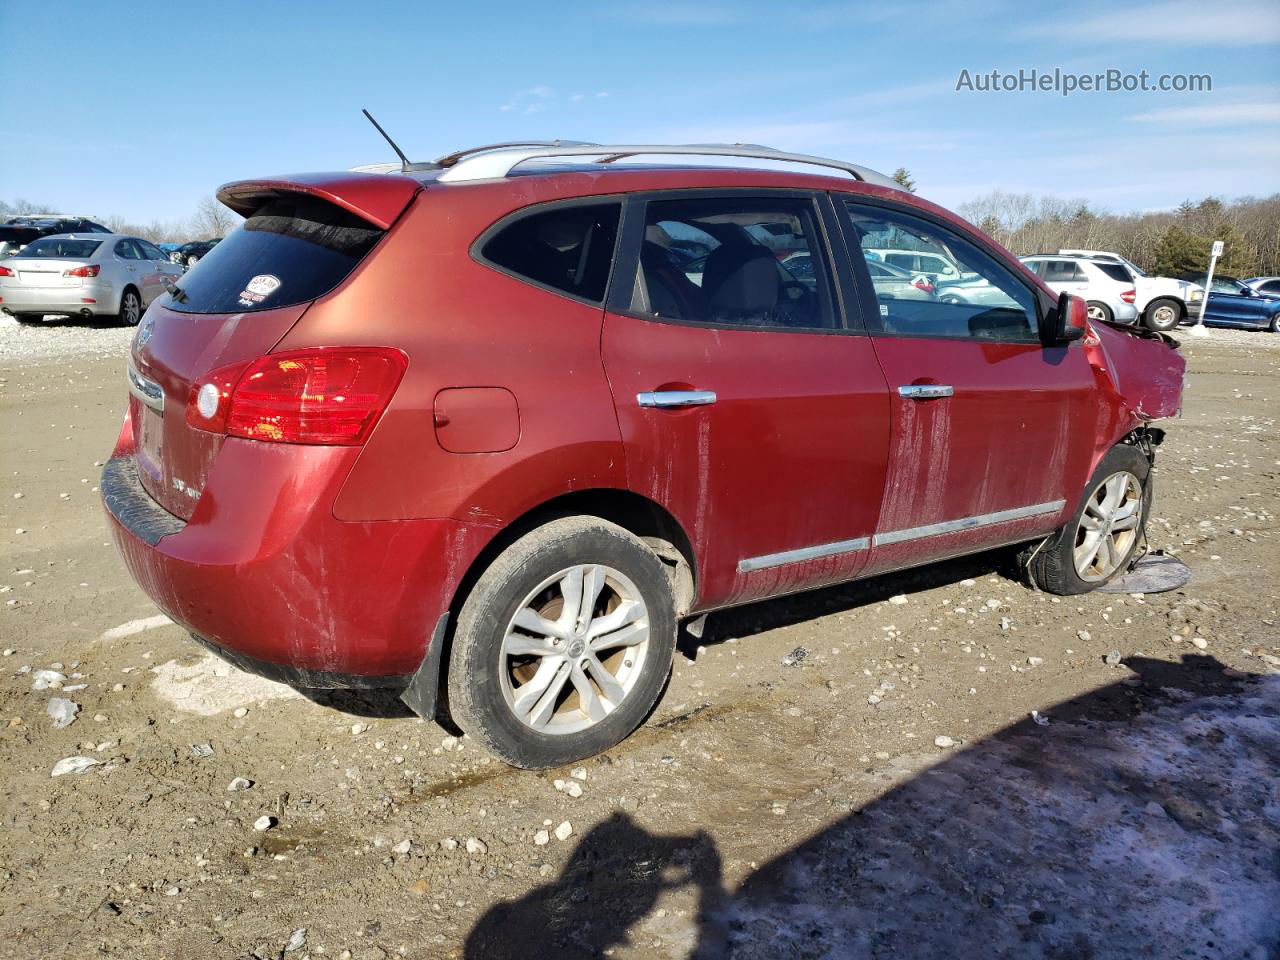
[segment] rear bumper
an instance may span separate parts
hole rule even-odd
[[[141,486],[132,452],[119,451],[104,467],[101,488],[113,537],[131,575],[157,606],[200,641],[237,666],[301,687],[403,687],[424,659],[433,629],[450,604],[457,582],[492,531],[445,519],[343,523],[332,516],[331,503],[349,468],[353,448],[297,447],[228,439],[216,459],[189,522],[166,512]]]
[[[1139,313],[1135,305],[1123,303],[1112,306],[1114,318],[1117,322],[1131,324],[1137,321]]]
[[[5,312],[20,313],[77,314],[86,311],[95,314],[113,314],[118,312],[111,283],[107,281],[87,281],[76,287],[28,287],[15,284],[4,284],[0,289],[0,297],[4,298],[0,306]]]

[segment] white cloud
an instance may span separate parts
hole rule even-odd
[[[576,93],[570,97],[570,101],[575,103],[583,101],[585,99],[585,95],[580,93]]]
[[[1082,15],[1075,9],[1061,6],[1062,16],[1029,25],[1017,33],[1024,38],[1085,42],[1095,46],[1129,44],[1198,47],[1225,47],[1254,46],[1280,43],[1280,15],[1273,0],[1227,0],[1208,7],[1194,0],[1164,0],[1139,6],[1110,5],[1091,15]]]
[[[509,112],[518,110],[524,113],[535,113],[545,109],[544,105],[537,101],[546,101],[554,98],[555,92],[550,86],[538,85],[533,87],[521,90],[514,94],[508,102],[499,107],[500,111]]]
[[[610,95],[609,91],[601,91],[596,93],[596,98],[608,98]]]
[[[1280,123],[1280,104],[1266,103],[1235,103],[1216,106],[1209,105],[1176,107],[1159,109],[1130,116],[1129,120],[1145,123],[1199,128],[1225,126]]]

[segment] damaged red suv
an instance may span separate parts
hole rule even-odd
[[[872,171],[839,162],[746,148],[549,145],[486,147],[393,172],[292,176],[227,184],[218,197],[247,219],[147,312],[131,350],[128,415],[101,484],[115,539],[133,577],[165,613],[234,665],[302,687],[389,687],[427,719],[443,704],[454,721],[508,763],[539,769],[594,755],[628,736],[652,709],[670,671],[679,621],[714,610],[998,547],[1020,545],[1028,578],[1041,589],[1072,595],[1105,584],[1134,558],[1150,506],[1154,421],[1178,412],[1185,364],[1167,337],[1086,322],[1084,301],[1057,296],[984,233]],[[805,161],[820,174],[689,165],[692,153]],[[925,251],[954,270],[945,277],[887,268],[877,250]],[[948,281],[966,284],[963,300],[945,296]],[[615,161],[656,154],[656,164]]]

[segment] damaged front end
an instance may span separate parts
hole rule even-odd
[[[1103,394],[1109,396],[1123,419],[1129,419],[1132,429],[1152,422],[1177,416],[1181,410],[1186,371],[1186,359],[1178,352],[1179,342],[1168,335],[1138,327],[1092,323],[1083,342]]]

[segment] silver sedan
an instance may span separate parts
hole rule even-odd
[[[53,235],[35,240],[18,253],[0,261],[0,309],[22,322],[38,322],[46,315],[101,316],[116,317],[123,325],[136,326],[147,306],[166,290],[165,279],[178,280],[183,268],[170,262],[160,248],[138,237],[94,233]]]

